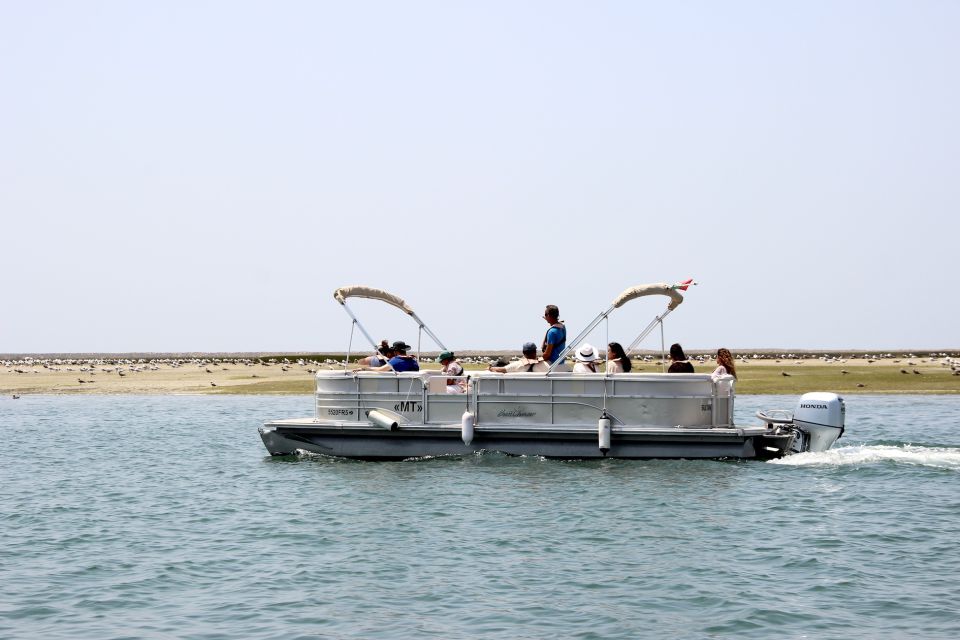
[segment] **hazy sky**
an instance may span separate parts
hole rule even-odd
[[[0,5],[0,352],[345,350],[351,324],[331,293],[348,283],[378,286],[404,297],[450,348],[514,348],[543,336],[543,305],[556,303],[573,336],[627,286],[695,277],[700,283],[666,322],[666,340],[694,348],[958,348],[957,292],[960,178],[960,3],[952,1],[644,2],[58,2],[1,0]],[[416,325],[392,307],[362,302],[355,307],[375,338],[416,340]],[[634,302],[610,319],[610,338],[629,343],[667,300]]]

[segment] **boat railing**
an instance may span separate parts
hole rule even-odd
[[[545,425],[580,424],[592,420],[605,409],[619,425],[696,426],[733,427],[734,378],[715,380],[704,374],[549,374],[527,373],[505,374],[470,372],[458,377],[431,371],[418,373],[364,372],[348,376],[317,375],[316,414],[317,420],[367,421],[366,412],[375,408],[387,408],[405,417],[410,424],[456,424],[465,410],[472,411],[479,424],[519,424],[529,422]],[[447,379],[461,380],[465,393],[447,393]]]
[[[604,411],[613,416],[618,424],[636,426],[671,426],[726,427],[733,426],[733,381],[715,381],[707,374],[593,374],[553,373],[548,375],[527,373],[505,374],[479,373],[473,383],[477,425],[502,422],[517,423],[530,422],[549,425],[590,424]]]

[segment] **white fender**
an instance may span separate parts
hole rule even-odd
[[[465,445],[470,445],[474,437],[474,422],[475,416],[468,410],[463,413],[462,418],[461,427],[462,439]]]
[[[598,422],[598,443],[600,451],[601,451],[605,457],[611,447],[611,421],[606,412],[604,412]]]
[[[372,423],[377,426],[385,429],[389,431],[393,431],[398,429],[398,422],[392,417],[380,412],[379,410],[370,410],[367,414],[367,416]]]

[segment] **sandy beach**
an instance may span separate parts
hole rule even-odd
[[[314,372],[321,369],[344,369],[332,358],[311,359],[292,357],[168,357],[136,358],[91,356],[84,358],[46,356],[42,357],[10,357],[0,361],[0,394],[11,396],[29,394],[310,394]],[[784,357],[747,354],[738,358],[738,392],[792,394],[815,390],[826,390],[844,393],[960,393],[960,356],[939,354],[920,357],[909,354],[848,357],[808,356]],[[635,362],[635,371],[655,373],[663,370],[659,358],[649,355]],[[491,355],[474,355],[462,358],[467,371],[485,369]],[[712,362],[704,356],[703,361],[693,360],[697,372],[712,372]],[[439,369],[432,359],[422,364],[423,369]]]
[[[248,360],[201,358],[186,359],[96,359],[85,360],[56,358],[7,364],[0,369],[0,393],[9,394],[51,393],[56,394],[92,393],[111,394],[301,393],[311,393],[313,374],[319,369],[331,367],[307,361],[285,363]]]

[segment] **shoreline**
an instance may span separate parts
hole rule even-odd
[[[19,396],[30,394],[59,395],[95,394],[99,395],[234,394],[260,395],[309,394],[313,393],[313,376],[317,370],[343,370],[343,354],[324,354],[268,355],[235,357],[206,354],[189,357],[161,356],[151,358],[118,357],[102,354],[87,359],[62,355],[43,358],[28,356],[16,359],[0,359],[0,395]],[[843,394],[960,394],[960,353],[941,351],[929,356],[907,351],[902,355],[892,353],[834,356],[818,351],[819,357],[813,358],[809,354],[757,351],[737,354],[738,393],[744,395],[767,394],[797,395],[810,391],[831,391]],[[481,355],[476,352],[464,352],[461,361],[467,371],[483,370],[495,356],[514,357],[518,352],[502,351]],[[642,352],[633,361],[636,372],[659,373],[664,369],[658,355]],[[714,367],[712,358],[692,350],[689,354],[697,373],[710,373]],[[421,365],[423,370],[439,370],[439,365],[424,351]]]

